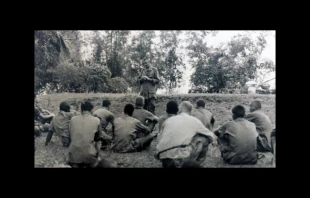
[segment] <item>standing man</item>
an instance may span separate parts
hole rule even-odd
[[[159,76],[157,68],[151,67],[149,63],[145,61],[144,63],[143,61],[144,70],[143,68],[142,72],[138,78],[138,82],[139,82],[141,86],[140,91],[140,95],[144,97],[145,99],[144,109],[145,109],[149,111],[154,114],[155,114],[155,107],[156,93],[156,89],[155,85],[159,83]]]

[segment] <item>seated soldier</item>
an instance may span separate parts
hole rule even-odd
[[[158,135],[158,144],[156,147],[157,153],[156,157],[162,162],[164,168],[180,168],[185,162],[189,160],[193,160],[201,164],[203,163],[206,157],[207,152],[209,144],[213,141],[213,133],[202,124],[200,120],[192,116],[191,117],[192,105],[187,101],[185,101],[180,104],[179,115],[173,116],[166,120],[163,124],[160,132]]]
[[[233,116],[233,120],[226,123],[218,129],[213,132],[218,136],[218,140],[220,147],[221,153],[225,164],[226,163],[235,165],[248,164],[256,164],[258,158],[258,154],[256,150],[257,140],[257,133],[254,124],[244,119],[245,113],[245,108],[240,105],[236,105],[232,110]]]
[[[123,153],[134,152],[141,151],[149,146],[152,140],[154,139],[155,135],[150,133],[150,132],[149,128],[144,125],[138,120],[132,117],[131,117],[133,113],[135,107],[131,104],[127,104],[124,109],[124,115],[114,120],[115,129],[114,144],[115,145],[111,148],[116,152]]]
[[[41,109],[37,104],[38,103],[35,93],[34,95],[35,102],[34,115],[34,120],[35,124],[34,131],[35,136],[40,136],[41,132],[49,131],[48,130],[50,126],[50,123],[52,120],[54,116],[55,115],[46,110]]]
[[[69,130],[71,141],[69,148],[69,165],[75,168],[87,167],[92,168],[96,167],[99,161],[100,142],[102,138],[106,138],[111,139],[111,138],[103,132],[101,126],[99,118],[92,116],[91,113],[93,106],[90,102],[86,101],[81,104],[81,108],[82,114],[77,116],[74,116],[71,120],[69,126]]]
[[[111,102],[108,100],[104,100],[102,103],[102,108],[100,108],[93,112],[93,116],[98,117],[100,119],[103,131],[104,131],[109,135],[114,136],[114,114],[109,111],[109,106],[110,108]],[[106,129],[109,123],[112,125],[112,132],[111,134],[107,133],[107,129]],[[104,144],[106,144],[105,142]]]
[[[62,102],[60,105],[60,112],[54,117],[52,123],[51,121],[51,126],[48,135],[47,134],[45,145],[48,145],[54,133],[59,137],[62,143],[63,147],[68,147],[71,141],[69,133],[69,124],[72,117],[77,115],[77,112],[70,112],[70,105],[66,102]]]
[[[144,109],[143,110],[144,104],[144,97],[140,96],[139,95],[136,99],[136,105],[134,111],[132,115],[132,117],[138,120],[143,124],[149,128],[150,132],[152,132],[154,128],[158,121],[158,117],[153,114],[150,112]]]
[[[261,109],[261,102],[256,100],[250,103],[250,112],[252,112],[244,117],[249,121],[254,123],[256,127],[256,130],[259,136],[258,142],[257,149],[260,152],[271,152],[271,148],[270,144],[271,144],[270,138],[270,134],[272,130],[272,124],[269,118]]]
[[[177,103],[174,101],[169,101],[166,106],[166,110],[167,114],[159,117],[158,126],[158,131],[159,133],[165,120],[175,115],[177,115],[178,111],[179,111]]]
[[[275,165],[276,151],[276,130],[275,127],[271,133],[271,142],[272,152],[274,156],[273,161],[273,165]]]
[[[203,124],[206,127],[210,130],[212,131],[214,124],[215,120],[211,112],[205,109],[205,101],[203,100],[198,100],[196,104],[196,109],[193,110],[192,115],[193,116],[199,119]]]
[[[271,133],[271,142],[272,152],[275,156],[275,152],[276,140],[276,129],[274,128]]]

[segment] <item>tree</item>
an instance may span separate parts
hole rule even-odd
[[[65,42],[63,38],[59,32],[55,31],[34,31],[35,47],[35,90],[38,91],[43,88],[50,84],[54,85],[53,74],[52,69],[58,65],[60,61],[68,59],[70,56],[70,51]]]
[[[160,44],[159,51],[162,53],[157,53],[157,62],[157,66],[160,76],[163,76],[160,86],[166,88],[168,91],[168,93],[171,93],[174,88],[178,87],[181,82],[182,79],[183,69],[185,69],[185,64],[183,63],[183,59],[182,54],[178,51],[179,45],[179,41],[178,37],[180,33],[180,31],[162,31],[160,34]]]
[[[192,58],[191,65],[196,69],[191,78],[191,82],[196,86],[201,85],[206,86],[209,93],[219,93],[221,90],[226,89],[231,90],[237,88],[238,84],[244,86],[247,80],[255,78],[259,74],[258,72],[261,68],[270,71],[274,71],[275,67],[270,60],[260,63],[259,60],[261,54],[267,42],[262,34],[255,39],[247,35],[237,35],[233,37],[231,41],[226,44],[223,44],[217,48],[208,48],[202,39],[196,38],[195,42],[188,46],[189,53],[187,54]]]
[[[81,70],[77,67],[75,67],[73,63],[68,61],[64,61],[66,62],[63,62],[53,70],[53,76],[55,77],[55,81],[54,79],[55,84],[56,92],[76,92],[74,93],[84,92],[86,89],[86,85],[83,78],[81,74]]]
[[[134,34],[131,41],[131,45],[128,51],[129,56],[127,60],[127,65],[125,73],[125,78],[131,87],[134,87],[134,91],[138,91],[139,86],[137,83],[137,75],[143,70],[142,63],[143,61],[147,61],[158,70],[160,79],[160,83],[156,86],[159,88],[166,88],[170,93],[174,88],[178,87],[180,82],[182,78],[182,70],[185,66],[183,59],[183,55],[180,51],[179,41],[180,39],[178,37],[181,31],[163,31],[158,34],[154,31],[141,31]]]
[[[96,47],[94,58],[97,63],[101,63],[101,62],[108,67],[112,75],[111,78],[117,77],[121,77],[123,76],[123,72],[125,65],[124,66],[125,61],[125,57],[126,55],[122,52],[126,49],[127,39],[128,34],[129,35],[130,31],[124,30],[114,30],[112,31],[107,31],[101,32],[95,31],[94,43]]]
[[[63,31],[58,31],[62,36],[64,41],[70,52],[70,56],[71,62],[72,62],[76,65],[78,65],[82,60],[81,49],[83,42],[81,37],[82,37],[81,33],[80,31],[72,30],[61,30]]]
[[[152,64],[157,52],[154,45],[154,41],[153,41],[156,36],[155,31],[142,31],[140,32],[133,32],[134,36],[133,34],[131,41],[131,45],[128,48],[127,55],[128,53],[128,57],[126,61],[125,73],[124,77],[125,79],[128,83],[130,87],[133,87],[134,92],[138,92],[138,88],[139,88],[137,81],[137,77],[142,70],[143,69],[142,64],[143,60],[148,61]]]
[[[81,73],[83,80],[84,84],[86,84],[87,85],[86,92],[95,92],[93,93],[102,92],[106,92],[108,88],[108,83],[111,77],[111,73],[108,68],[102,65],[96,64],[91,64],[93,65],[82,67],[81,69]]]

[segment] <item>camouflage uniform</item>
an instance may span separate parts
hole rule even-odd
[[[155,114],[155,107],[156,93],[156,89],[155,85],[159,83],[159,76],[158,71],[157,69],[153,67],[149,67],[149,69],[144,69],[141,74],[138,78],[138,81],[141,85],[140,91],[140,95],[144,97],[145,99],[145,103],[144,108],[154,114]],[[144,76],[146,76],[152,80],[144,80],[140,79]]]

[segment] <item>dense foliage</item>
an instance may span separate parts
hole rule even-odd
[[[90,92],[100,92],[123,93],[130,89],[134,92],[138,91],[137,75],[143,70],[142,62],[147,61],[153,66],[157,68],[160,76],[160,82],[157,88],[165,88],[169,94],[175,89],[181,86],[187,59],[190,67],[195,69],[191,77],[192,89],[198,92],[220,92],[225,89],[230,90],[241,88],[249,78],[259,80],[260,76],[276,69],[274,63],[269,60],[261,60],[260,57],[266,45],[266,34],[262,33],[254,37],[250,35],[237,35],[229,41],[216,48],[207,45],[208,39],[212,39],[212,35],[216,35],[218,31],[140,31],[114,30],[112,31],[88,31],[87,35],[84,31],[35,31],[35,92],[45,91],[49,93],[62,92],[73,92],[77,93]]]

